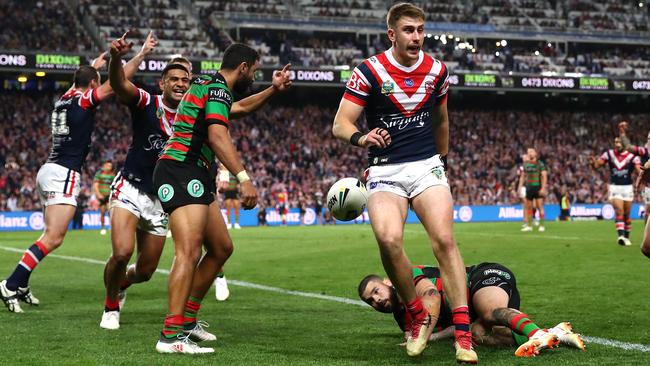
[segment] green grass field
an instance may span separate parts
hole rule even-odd
[[[103,308],[103,265],[50,256],[32,274],[31,286],[42,304],[38,307],[23,306],[25,313],[14,315],[0,308],[0,365],[94,364],[127,365],[171,364],[268,365],[454,365],[451,342],[432,343],[421,358],[410,359],[399,346],[401,336],[390,315],[376,313],[368,307],[232,285],[231,296],[227,302],[216,303],[213,290],[203,302],[201,318],[209,322],[218,339],[215,354],[204,356],[158,355],[154,349],[166,309],[166,275],[158,273],[149,283],[132,286],[122,315],[120,331],[105,331],[98,326]],[[642,232],[642,223],[634,222],[633,247],[616,246],[613,222],[572,222],[568,223],[548,223],[546,233],[519,233],[520,223],[455,225],[458,242],[466,263],[494,261],[504,264],[516,272],[523,308],[540,326],[552,326],[561,321],[570,320],[576,330],[588,336],[644,345],[644,352],[588,342],[586,352],[563,348],[543,352],[538,358],[521,360],[513,356],[514,349],[478,347],[480,363],[486,365],[650,365],[650,359],[650,260],[642,256],[638,248]],[[372,231],[368,225],[268,228],[249,228],[231,232],[237,249],[225,268],[229,279],[292,290],[355,299],[358,281],[369,272],[383,273]],[[94,232],[70,232],[63,246],[54,254],[103,261],[110,255],[110,238]],[[6,248],[25,249],[39,234],[38,233],[0,233],[0,276],[4,277],[12,271],[21,254]],[[423,228],[418,225],[408,225],[405,233],[406,249],[414,264],[435,264]],[[172,244],[169,240],[160,268],[169,269],[173,252]]]

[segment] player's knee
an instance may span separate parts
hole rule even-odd
[[[456,244],[454,239],[453,234],[449,233],[450,234],[445,234],[437,236],[433,241],[434,248],[436,251],[436,253],[450,253],[456,250]]]
[[[378,241],[380,245],[382,252],[391,256],[395,255],[402,252],[403,248],[403,243],[402,236],[397,233],[386,233],[378,236]]]
[[[118,265],[126,267],[128,264],[131,258],[133,251],[124,250],[122,251],[115,251],[112,256],[113,261]]]

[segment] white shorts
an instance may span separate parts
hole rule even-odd
[[[643,198],[645,205],[650,205],[650,187],[645,187],[643,193]]]
[[[36,181],[41,200],[42,205],[46,207],[51,205],[62,204],[77,206],[77,200],[80,190],[81,177],[79,172],[75,171],[54,163],[46,163],[38,170]]]
[[[126,209],[136,216],[139,220],[137,228],[148,233],[159,236],[166,236],[168,229],[168,215],[164,212],[160,202],[156,196],[147,194],[135,187],[128,181],[118,174],[111,186],[110,209],[117,208]]]
[[[519,189],[519,196],[521,199],[525,199],[526,197],[526,188],[527,187],[523,186]]]
[[[634,200],[634,191],[632,185],[617,185],[609,184],[609,200],[611,201],[615,199],[626,201],[630,201],[630,202]]]
[[[435,155],[429,159],[405,163],[371,166],[367,171],[367,179],[366,186],[370,195],[377,192],[391,192],[400,196],[408,198],[413,198],[428,188],[434,186],[442,186],[449,187],[444,167],[439,155]]]

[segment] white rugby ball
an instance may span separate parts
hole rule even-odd
[[[364,184],[355,178],[343,178],[332,185],[327,194],[327,206],[329,210],[336,219],[343,221],[348,221],[353,220],[361,215],[367,206],[368,195]]]

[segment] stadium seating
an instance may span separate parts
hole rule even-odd
[[[607,173],[604,169],[594,173],[588,166],[586,157],[599,154],[611,145],[614,130],[604,126],[614,126],[623,116],[606,113],[569,112],[481,111],[459,110],[457,106],[449,112],[453,125],[450,138],[454,143],[450,159],[450,179],[457,204],[506,204],[519,202],[514,190],[520,157],[527,146],[536,146],[548,166],[550,179],[549,202],[558,202],[558,190],[566,186],[577,202],[600,202],[605,199]],[[347,176],[361,176],[365,165],[365,152],[329,137],[334,109],[309,105],[302,107],[266,107],[253,115],[239,120],[231,126],[231,132],[248,168],[254,175],[262,201],[266,207],[273,205],[273,193],[283,185],[287,186],[292,199],[302,196],[309,197],[317,190],[324,192],[336,179]],[[13,92],[0,95],[0,118],[7,123],[0,125],[0,168],[0,201],[0,210],[32,210],[40,207],[35,189],[35,179],[38,168],[47,158],[51,141],[49,127],[46,123],[52,106],[53,95],[49,93],[36,95]],[[82,190],[90,197],[91,179],[104,159],[111,159],[119,169],[125,158],[130,140],[130,117],[126,108],[113,100],[105,103],[97,113],[97,128],[83,176]],[[650,118],[648,114],[624,116],[638,126],[637,132],[642,133]],[[571,168],[566,167],[567,157],[571,157]],[[283,143],[278,144],[277,136],[283,136]]]

